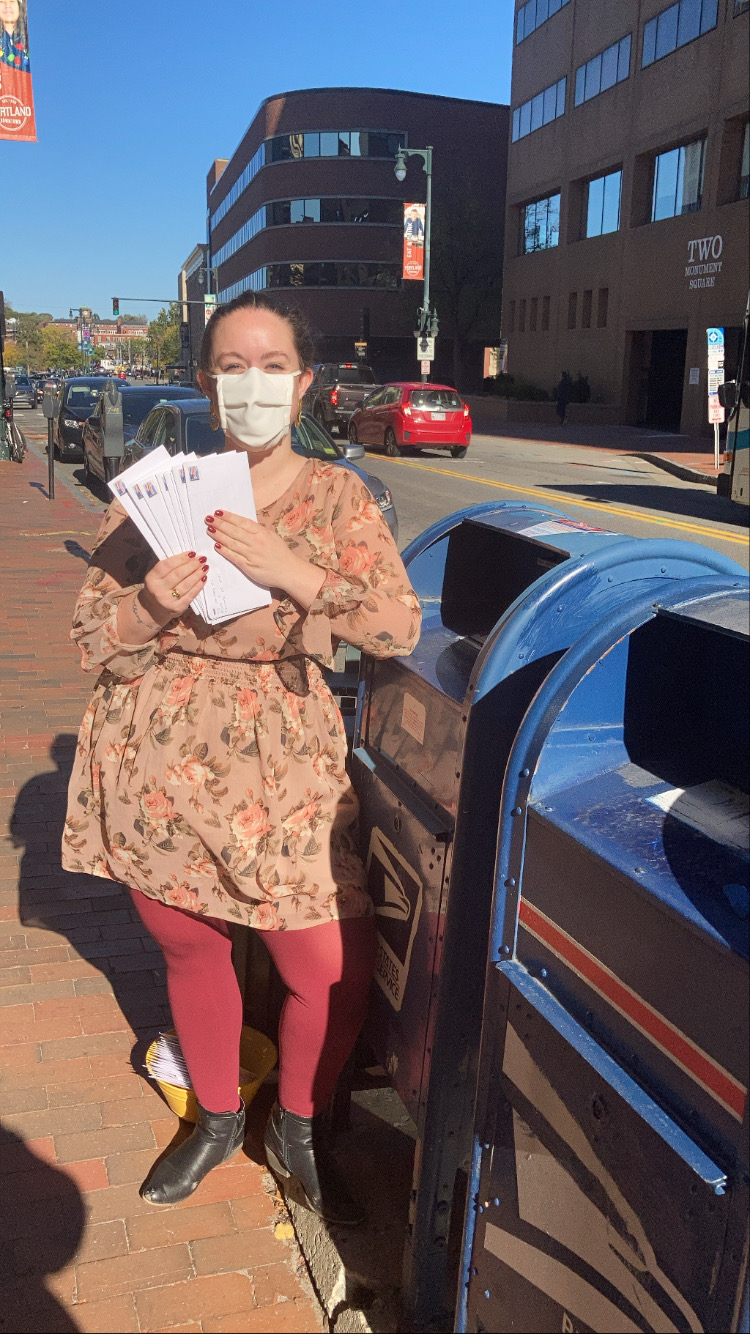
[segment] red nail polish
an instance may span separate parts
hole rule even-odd
[[[223,517],[223,511],[219,510],[218,509],[215,513],[214,517]]]
[[[221,551],[221,544],[216,543],[215,546],[215,550],[219,551],[220,549]]]
[[[187,554],[190,558],[194,558],[196,555],[197,554],[193,551],[191,551]]]
[[[207,581],[207,576],[204,574],[202,578],[201,582],[204,583]]]
[[[214,536],[216,533],[216,529],[212,526],[208,526],[207,531],[209,535]]]
[[[205,520],[204,520],[206,524],[210,523],[214,517],[213,514],[209,514],[211,515],[206,516]]]

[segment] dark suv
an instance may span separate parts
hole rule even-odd
[[[60,460],[71,459],[81,459],[83,455],[82,433],[83,425],[96,406],[110,376],[67,377],[63,383],[60,408],[57,416],[53,421],[53,439],[55,456]]]
[[[361,363],[324,363],[316,366],[314,379],[304,398],[304,407],[323,425],[330,431],[336,427],[342,438],[347,438],[349,418],[361,406],[363,399],[377,387],[377,381],[371,368]]]

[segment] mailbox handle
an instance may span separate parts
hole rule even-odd
[[[644,1091],[600,1045],[593,1036],[578,1024],[568,1012],[543,985],[531,976],[526,968],[516,960],[496,965],[530,1005],[538,1011],[562,1037],[631,1108],[637,1116],[646,1122],[705,1184],[717,1195],[724,1195],[727,1183],[727,1176]]]

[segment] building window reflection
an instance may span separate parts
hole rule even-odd
[[[343,157],[394,158],[399,148],[407,146],[407,133],[384,130],[343,130],[338,131],[298,132],[275,136],[264,141],[211,216],[210,225],[212,230],[223,219],[263,166],[271,163],[298,159],[337,156]]]
[[[266,288],[277,288],[328,287],[333,288],[352,287],[394,290],[400,286],[400,266],[379,261],[297,261],[266,265],[219,292],[219,302],[224,303],[248,290],[262,290]]]
[[[512,123],[512,142],[515,142],[563,115],[565,110],[566,78],[565,76],[520,106],[514,109]]]
[[[332,197],[280,200],[264,205],[218,250],[213,253],[213,265],[221,265],[262,230],[268,227],[310,223],[334,223],[403,226],[403,202],[397,199],[358,197],[350,198]]]
[[[628,78],[630,68],[631,36],[630,33],[576,70],[574,102],[576,107],[605,91]]]
[[[705,152],[705,139],[701,139],[657,155],[654,161],[654,171],[651,222],[701,210]]]
[[[585,217],[585,238],[598,236],[619,230],[622,171],[618,170],[588,181]]]
[[[680,0],[645,24],[643,35],[642,66],[646,67],[716,27],[718,10],[718,0]]]
[[[559,242],[560,192],[556,194],[533,202],[522,207],[520,211],[521,221],[520,247],[521,253],[529,253],[557,246]]]
[[[745,123],[741,157],[738,198],[741,199],[748,199],[750,192],[750,121]]]
[[[567,4],[569,0],[527,0],[527,2],[518,9],[516,20],[516,44],[518,44]]]

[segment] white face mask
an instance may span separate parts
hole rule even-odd
[[[265,372],[255,366],[239,374],[215,374],[221,428],[234,439],[249,449],[262,449],[278,445],[291,426],[294,384],[301,371],[286,374]]]

